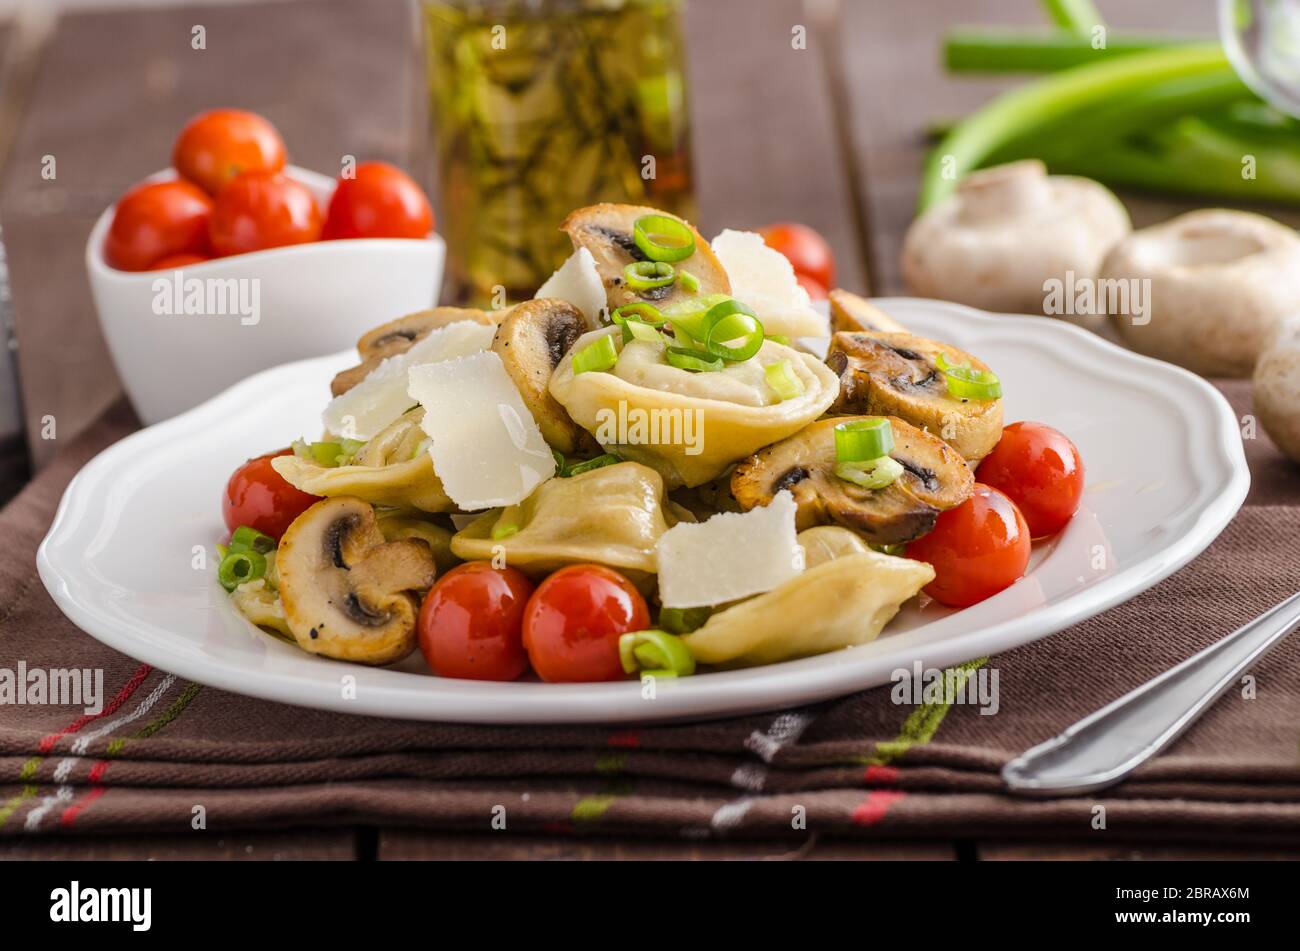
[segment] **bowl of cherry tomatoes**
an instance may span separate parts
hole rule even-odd
[[[177,137],[171,167],[142,180],[99,217],[86,244],[86,263],[96,310],[118,374],[139,416],[148,425],[190,408],[258,370],[351,347],[365,330],[386,320],[435,305],[446,251],[424,191],[401,170],[384,162],[348,162],[337,179],[288,164],[285,145],[271,123],[252,113],[220,108],[193,118]]]

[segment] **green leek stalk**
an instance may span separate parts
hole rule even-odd
[[[1014,32],[1003,30],[959,29],[948,33],[944,43],[944,61],[946,69],[953,72],[1007,73],[1026,72],[1050,72],[1132,54],[1203,42],[1196,38],[1178,38],[1160,35],[1126,35],[1107,38],[1104,48],[1095,48],[1090,38],[1061,32],[1048,34]]]

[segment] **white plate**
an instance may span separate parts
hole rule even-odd
[[[1088,488],[1082,509],[1062,535],[1037,547],[1029,575],[999,595],[961,612],[911,605],[870,645],[778,665],[660,682],[654,700],[646,700],[636,682],[571,685],[475,682],[432,677],[423,671],[418,652],[398,669],[371,669],[315,657],[260,632],[234,612],[212,571],[191,568],[194,546],[211,548],[224,532],[218,503],[228,474],[247,458],[317,431],[331,375],[354,361],[349,353],[297,362],[262,372],[177,418],[135,433],[92,459],[70,484],[37,558],[42,580],[63,611],[90,634],[119,651],[196,681],[235,692],[309,707],[413,719],[495,723],[620,722],[711,717],[793,706],[887,683],[898,668],[945,666],[1032,642],[1109,608],[1158,582],[1202,552],[1238,511],[1250,482],[1235,417],[1224,399],[1211,386],[1183,370],[1126,351],[1063,322],[1040,318],[991,315],[948,303],[891,298],[880,305],[916,332],[974,352],[996,369],[1004,382],[1006,419],[1033,419],[1056,426],[1074,440],[1086,461]]]

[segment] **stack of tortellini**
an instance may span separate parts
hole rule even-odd
[[[423,539],[440,573],[459,561],[482,560],[513,566],[537,578],[569,563],[598,563],[622,572],[656,603],[659,541],[674,525],[765,507],[781,492],[791,493],[803,565],[791,579],[767,591],[692,612],[694,630],[679,630],[698,662],[719,667],[764,664],[868,642],[935,574],[929,565],[897,556],[899,545],[928,531],[938,513],[970,497],[971,465],[990,449],[1001,426],[1001,402],[975,406],[948,398],[932,372],[937,345],[912,336],[858,298],[835,291],[830,323],[815,310],[782,255],[729,231],[712,247],[692,228],[694,251],[674,266],[693,280],[637,291],[624,279],[629,265],[643,259],[634,240],[634,224],[655,209],[601,204],[574,212],[563,224],[576,252],[532,300],[496,311],[437,308],[379,326],[358,342],[359,364],[334,378],[335,403],[355,388],[406,369],[430,335],[456,325],[467,349],[496,353],[556,460],[555,472],[513,505],[463,512],[436,473],[421,405],[399,406],[357,435],[336,431],[338,416],[325,413],[327,438],[349,444],[348,456],[326,461],[302,451],[274,459],[274,468],[291,484],[309,494],[367,504],[375,513],[370,545]],[[682,368],[665,360],[666,342],[629,336],[608,314],[631,303],[644,302],[666,314],[702,295],[731,295],[751,305],[767,335],[753,356],[704,373]],[[835,478],[831,429],[838,417],[888,416],[904,474],[890,487],[873,491]],[[266,587],[240,605],[252,620],[290,635],[305,650],[367,663],[390,663],[402,652],[395,640],[376,653],[324,643],[317,626],[305,631],[282,586],[278,596]],[[575,372],[575,356],[606,335],[614,342],[618,359],[606,369]],[[779,365],[796,381],[785,393],[774,392],[768,368]],[[720,564],[737,553],[717,551]],[[419,587],[404,592],[418,604]],[[335,519],[357,518],[340,508]]]

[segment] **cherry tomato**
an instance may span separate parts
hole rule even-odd
[[[807,275],[796,273],[796,279],[799,285],[805,289],[811,299],[815,301],[828,299],[828,292],[825,286]]]
[[[130,190],[118,202],[104,245],[105,258],[112,267],[128,271],[148,270],[158,259],[181,253],[205,254],[208,249],[208,227],[213,205],[211,199],[200,189],[188,181],[175,180],[141,184]]]
[[[287,156],[284,142],[273,125],[261,116],[237,109],[217,109],[200,114],[189,121],[176,140],[173,151],[173,165],[182,176],[215,196],[223,185],[240,173],[252,171],[277,172],[285,166]]]
[[[457,567],[438,579],[426,596],[419,615],[418,626],[420,648],[430,668],[439,676],[481,680],[506,681],[517,679],[524,671],[528,663],[522,640],[522,624],[525,607],[535,588],[524,574],[515,568],[496,569],[486,562],[472,562]]]
[[[526,606],[523,623],[523,642],[534,669],[543,680],[550,682],[588,682],[626,679],[617,651],[620,634],[649,628],[649,612],[643,597],[625,577],[603,566],[583,564],[568,566],[552,574],[539,585]]]
[[[167,256],[151,264],[149,270],[164,270],[181,268],[211,260],[210,256],[194,253],[182,253]]]
[[[284,480],[271,465],[271,458],[289,454],[291,450],[286,449],[251,459],[235,471],[228,482],[222,500],[223,517],[231,533],[241,525],[247,525],[278,540],[296,517],[320,499],[297,489]]]
[[[973,496],[961,505],[940,514],[932,532],[907,545],[907,557],[930,563],[936,571],[936,579],[924,588],[925,592],[940,603],[955,607],[965,607],[979,602],[1001,591],[1023,576],[1028,564],[1031,547],[1030,535],[1024,518],[1011,500],[995,489],[976,482]]]
[[[341,178],[330,201],[322,235],[322,239],[379,238],[425,238],[434,226],[433,212],[423,191],[408,175],[392,165],[377,160],[357,164],[354,178]]]
[[[320,236],[322,218],[320,209],[312,193],[303,185],[278,172],[247,172],[237,176],[221,189],[214,203],[209,229],[212,247],[218,257],[316,241]]]
[[[834,265],[833,254],[827,241],[815,230],[802,224],[785,222],[770,225],[759,230],[767,245],[782,253],[791,263],[796,273],[812,279],[826,289],[834,286]]]
[[[996,448],[978,465],[977,476],[980,481],[1003,492],[1020,508],[1032,537],[1037,538],[1057,533],[1068,523],[1078,509],[1084,488],[1085,470],[1079,451],[1068,438],[1055,429],[1040,423],[1024,421],[1007,425]]]

